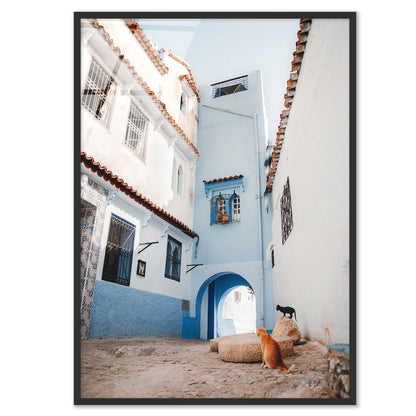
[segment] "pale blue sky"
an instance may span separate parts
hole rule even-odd
[[[137,20],[148,37],[152,40],[161,48],[170,49],[188,62],[198,86],[217,82],[243,75],[255,70],[263,70],[263,75],[265,102],[269,128],[269,141],[274,143],[281,112],[284,108],[284,96],[289,75],[299,27],[299,19],[142,19]]]

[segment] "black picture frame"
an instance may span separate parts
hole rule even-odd
[[[146,262],[142,260],[138,260],[136,274],[140,276],[145,277],[146,269]]]
[[[74,199],[74,379],[74,397],[73,401],[75,405],[357,405],[357,341],[356,318],[356,286],[357,282],[356,269],[356,229],[357,225],[356,212],[357,175],[356,170],[356,134],[357,80],[356,60],[357,52],[357,12],[309,12],[305,11],[287,12],[136,12],[98,12],[74,12],[74,19]],[[350,397],[346,399],[336,398],[326,399],[298,399],[294,398],[286,399],[223,399],[197,398],[193,399],[173,398],[168,399],[148,398],[106,398],[94,399],[81,397],[81,359],[80,314],[80,286],[79,281],[80,259],[80,172],[79,165],[81,126],[80,102],[81,98],[80,84],[81,50],[80,44],[81,38],[81,20],[87,18],[155,18],[246,19],[298,19],[303,18],[336,19],[349,19],[349,32],[350,116],[349,124],[350,130],[349,153],[350,154],[349,171],[350,178],[349,201],[350,229],[349,239],[350,261]]]

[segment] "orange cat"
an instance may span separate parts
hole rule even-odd
[[[267,332],[263,325],[260,330],[257,327],[257,336],[260,336],[261,347],[262,351],[262,367],[269,368],[275,368],[285,370],[283,371],[288,372],[288,368],[286,366],[283,361],[281,349],[278,343]]]

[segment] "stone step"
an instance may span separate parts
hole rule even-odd
[[[224,336],[210,340],[210,351],[219,352],[219,358],[228,362],[262,362],[262,356],[260,338],[254,333],[246,333],[244,334],[240,334]],[[278,342],[281,349],[283,358],[293,354],[293,342],[290,337],[282,336],[274,339]]]

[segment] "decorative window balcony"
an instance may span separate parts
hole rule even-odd
[[[240,210],[241,204],[240,193],[246,191],[246,185],[243,175],[237,175],[211,180],[204,180],[204,185],[206,198],[210,200],[210,225],[217,224],[225,224],[235,222],[240,222]]]
[[[233,222],[240,222],[240,196],[234,192],[235,193],[229,194],[221,194],[211,197],[211,216],[210,225],[215,224],[225,224]]]

